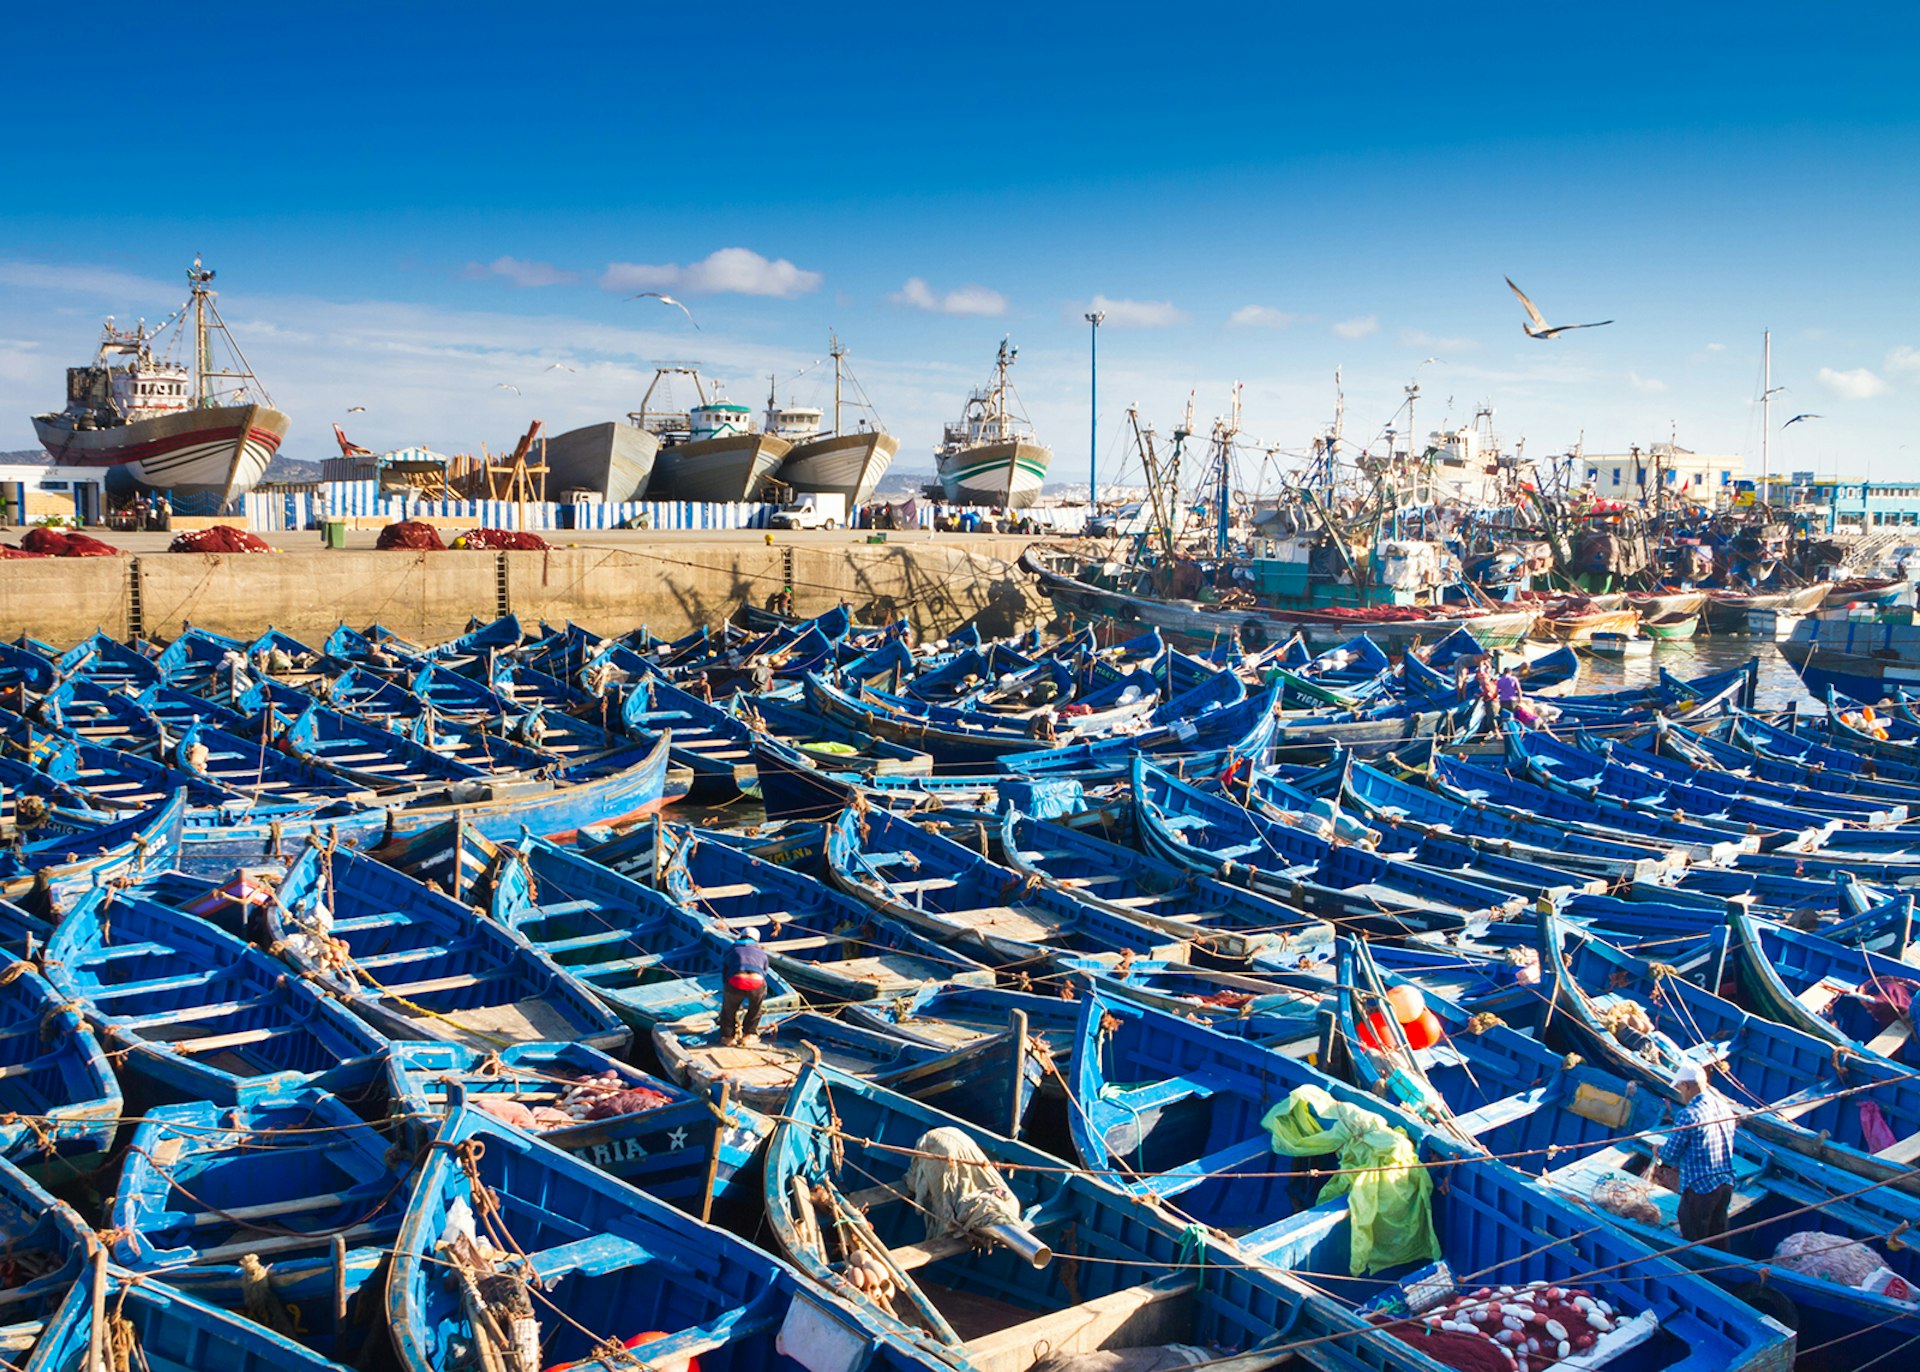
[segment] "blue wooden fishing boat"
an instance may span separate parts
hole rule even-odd
[[[188,727],[166,753],[173,768],[189,770],[229,792],[257,797],[264,802],[322,809],[332,806],[358,808],[374,802],[375,792],[289,754],[207,724],[196,723]]]
[[[1514,729],[1506,734],[1512,768],[1542,786],[1581,798],[1591,797],[1647,809],[1679,811],[1694,819],[1747,827],[1760,833],[1762,851],[1785,847],[1810,848],[1830,837],[1839,826],[1839,819],[1719,792],[1693,781],[1676,781],[1581,750],[1554,744],[1529,732]]]
[[[104,886],[89,892],[68,912],[46,945],[46,976],[62,997],[81,1005],[113,1051],[139,1104],[193,1099],[231,1105],[294,1076],[326,1071],[380,1051],[386,1040],[306,981],[287,976],[284,966],[206,921],[141,896]],[[224,917],[238,925],[250,906],[245,903]]]
[[[1264,952],[1292,960],[1326,945],[1332,936],[1331,926],[1267,896],[1154,857],[1069,824],[1040,821],[1009,807],[1003,815],[999,832],[1000,851],[1008,867],[1078,900],[1157,929],[1170,938],[1189,940],[1193,960],[1218,967],[1242,967]]]
[[[635,1364],[667,1369],[697,1357],[704,1372],[798,1372],[800,1366],[778,1351],[778,1337],[795,1295],[797,1281],[779,1261],[727,1233],[707,1226],[568,1154],[457,1102],[422,1162],[387,1286],[386,1317],[402,1372],[456,1372],[486,1357],[495,1366],[598,1367],[606,1350],[625,1346]],[[535,1358],[515,1364],[511,1340],[527,1345]],[[816,1310],[837,1303],[817,1294],[807,1298]]]
[[[405,1113],[415,1148],[428,1144],[457,1088],[469,1104],[527,1130],[554,1147],[704,1219],[715,1202],[732,1210],[757,1199],[759,1154],[772,1121],[733,1098],[725,1083],[715,1099],[648,1073],[583,1044],[534,1042],[486,1052],[457,1043],[396,1042],[386,1054],[385,1073],[393,1110]]]
[[[369,666],[381,671],[415,673],[429,660],[426,649],[375,623],[363,632],[342,624],[323,642],[322,651],[325,655],[352,664]]]
[[[152,660],[160,679],[169,686],[200,694],[226,683],[237,666],[243,673],[247,668],[247,645],[236,639],[189,625]]]
[[[22,1364],[22,1372],[81,1372],[114,1364],[104,1361],[104,1352],[124,1350],[129,1365],[145,1372],[345,1372],[343,1365],[317,1354],[300,1342],[261,1323],[199,1302],[150,1274],[128,1272],[100,1261],[89,1279],[73,1282],[45,1322],[45,1329]],[[96,1328],[96,1317],[107,1321]]]
[[[650,744],[668,735],[674,762],[691,769],[693,780],[687,799],[696,804],[718,804],[733,799],[756,784],[751,747],[754,731],[746,722],[659,677],[653,675],[629,684],[620,703],[619,724],[628,736]]]
[[[114,639],[100,630],[53,659],[54,670],[62,677],[84,676],[101,685],[133,693],[161,681],[161,674],[152,657]]]
[[[624,1021],[636,1029],[719,1009],[722,993],[722,964],[729,939],[689,908],[680,907],[657,891],[560,846],[527,837],[508,847],[494,868],[490,908],[492,918],[563,969]],[[776,971],[769,971],[766,1000],[774,1009],[798,1003],[798,992]]]
[[[534,1039],[578,1041],[615,1051],[626,1046],[631,1032],[576,979],[504,926],[366,856],[348,850],[311,847],[287,870],[276,899],[264,907],[266,930],[283,959],[391,1039],[446,1039],[491,1048]]]
[[[681,908],[728,935],[756,929],[774,971],[805,994],[830,1004],[909,994],[931,981],[947,981],[992,987],[994,972],[964,952],[883,916],[871,906],[783,863],[767,860],[727,842],[711,841],[704,830],[673,828],[664,835],[660,887]]]
[[[1550,974],[1554,1011],[1548,1040],[1666,1097],[1674,1098],[1673,1075],[1684,1064],[1708,1065],[1726,1081],[1723,1090],[1741,1112],[1741,1126],[1766,1141],[1900,1190],[1920,1195],[1920,1082],[1907,1070],[1876,1056],[1846,1052],[1830,1042],[1748,1013],[1715,995],[1563,924],[1554,913],[1541,913],[1542,972]]]
[[[729,1045],[721,1040],[713,1014],[656,1026],[651,1034],[655,1053],[668,1075],[692,1089],[711,1094],[724,1087],[740,1102],[777,1119],[804,1065],[815,1060],[949,1110],[986,1127],[1017,1135],[1028,1109],[1047,1076],[1048,1055],[1015,1008],[1002,1016],[998,1029],[955,1046],[931,1044],[816,1011],[787,1009],[767,1013],[756,1036]]]
[[[1750,768],[1732,772],[1703,756],[1679,762],[1661,753],[1657,740],[1660,729],[1669,722],[1658,720],[1645,748],[1628,739],[1581,738],[1579,747],[1533,732],[1515,734],[1508,746],[1520,749],[1524,756],[1552,765],[1563,765],[1574,775],[1598,760],[1610,761],[1670,783],[1679,783],[1818,816],[1832,816],[1846,825],[1876,828],[1898,824],[1907,818],[1906,807],[1819,789],[1813,779],[1804,775],[1789,783],[1754,776]],[[1850,827],[1845,833],[1829,836],[1832,846],[1867,843],[1895,846]]]
[[[1459,802],[1430,789],[1399,779],[1372,765],[1355,762],[1344,773],[1341,795],[1376,827],[1403,828],[1424,835],[1456,836],[1462,840],[1493,844],[1499,851],[1537,863],[1549,863],[1570,871],[1628,880],[1649,879],[1682,865],[1684,856],[1672,849],[1603,838],[1588,832],[1561,829]]]
[[[150,809],[121,815],[80,808],[77,794],[42,774],[9,759],[0,759],[0,803],[9,807],[15,840],[0,852],[0,899],[21,900],[33,897],[66,905],[99,882],[134,877],[171,866],[179,851],[187,813],[187,796],[183,790]]]
[[[70,997],[58,992],[29,962],[15,962],[0,978],[0,1156],[39,1168],[58,1159],[71,1167],[84,1169],[102,1162],[114,1138],[123,1109],[121,1089],[103,1047]]]
[[[1800,1235],[1785,1251],[1810,1241],[1816,1257],[1826,1245],[1871,1241],[1920,1221],[1920,1201],[1881,1189],[1862,1190],[1857,1178],[1742,1134],[1735,1137],[1731,1230],[1719,1243],[1684,1243],[1677,1229],[1678,1194],[1647,1180],[1660,1143],[1664,1102],[1653,1092],[1581,1063],[1569,1066],[1560,1054],[1498,1022],[1474,1018],[1425,987],[1424,1003],[1445,1025],[1445,1039],[1432,1047],[1412,1050],[1385,997],[1404,979],[1374,969],[1364,944],[1343,948],[1337,1021],[1329,1021],[1326,1054],[1356,1085],[1411,1106],[1447,1134],[1503,1159],[1647,1246],[1666,1252],[1796,1331],[1803,1348],[1880,1336],[1879,1351],[1920,1328],[1920,1312],[1867,1292],[1802,1272],[1774,1255],[1782,1240]],[[1889,1263],[1920,1276],[1920,1257],[1890,1246]],[[1386,1039],[1362,1024],[1388,1028]],[[1625,1194],[1632,1204],[1604,1201]]]
[[[1728,949],[1745,1003],[1767,1017],[1850,1050],[1876,1054],[1911,1066],[1920,1066],[1920,1046],[1914,1042],[1910,997],[1920,979],[1920,965],[1902,958],[1848,945],[1822,933],[1806,932],[1756,918],[1737,905],[1729,907],[1727,918]],[[1902,896],[1901,925],[1911,928],[1912,896]]]
[[[1184,783],[1142,759],[1135,764],[1132,798],[1142,847],[1165,861],[1273,896],[1335,925],[1391,935],[1463,929],[1470,915],[1500,913],[1521,903],[1511,893],[1424,869],[1409,861],[1390,861],[1354,845],[1334,845],[1304,829],[1257,815],[1223,797]]]
[[[1129,1191],[1177,1207],[1181,1216],[1235,1236],[1219,1246],[1232,1259],[1289,1269],[1327,1294],[1329,1330],[1378,1327],[1365,1319],[1383,1289],[1415,1297],[1411,1285],[1424,1278],[1466,1301],[1452,1308],[1468,1312],[1506,1288],[1534,1283],[1584,1289],[1614,1306],[1618,1328],[1639,1333],[1596,1348],[1597,1361],[1633,1349],[1628,1365],[1647,1367],[1782,1367],[1792,1358],[1793,1334],[1691,1274],[1650,1246],[1593,1222],[1587,1213],[1519,1172],[1435,1131],[1398,1105],[1331,1078],[1302,1062],[1157,1011],[1095,995],[1082,1003],[1081,1040],[1074,1062],[1076,1096],[1086,1113],[1072,1117],[1076,1144],[1087,1166],[1108,1172]],[[1353,1259],[1355,1217],[1338,1179],[1323,1190],[1307,1177],[1325,1178],[1314,1158],[1279,1157],[1265,1125],[1270,1111],[1299,1087],[1317,1088],[1316,1114],[1335,1106],[1355,1108],[1406,1134],[1433,1183],[1429,1206],[1440,1271],[1404,1265],[1366,1273]],[[1301,1349],[1317,1366],[1429,1365],[1426,1357],[1392,1338],[1380,1338],[1323,1359]],[[1389,1301],[1383,1312],[1400,1313],[1408,1306]]]
[[[129,1271],[162,1274],[170,1286],[196,1300],[251,1317],[328,1356],[355,1361],[380,1332],[379,1279],[409,1199],[412,1160],[338,1098],[315,1086],[288,1082],[237,1107],[202,1101],[165,1106],[148,1113],[136,1127],[111,1208],[111,1259]]]
[[[1443,754],[1434,755],[1429,784],[1448,799],[1509,818],[1545,822],[1559,829],[1629,842],[1650,842],[1677,849],[1695,861],[1729,861],[1742,851],[1758,851],[1761,840],[1741,827],[1704,822],[1690,815],[1684,819],[1647,808],[1629,806],[1597,796],[1578,797],[1516,778],[1505,771]]]
[[[6,1253],[5,1280],[0,1282],[0,1356],[13,1368],[24,1364],[55,1314],[75,1288],[86,1290],[84,1263],[97,1262],[97,1240],[92,1229],[72,1205],[57,1198],[15,1164],[0,1159],[0,1248]]]
[[[1904,810],[1902,819],[1920,813],[1920,783],[1871,778],[1819,765],[1816,758],[1802,765],[1732,743],[1740,717],[1730,716],[1697,731],[1664,719],[1657,721],[1651,743],[1663,756],[1685,763],[1695,763],[1831,795],[1881,802],[1884,808]]]
[[[1528,854],[1472,836],[1390,823],[1368,830],[1367,846],[1390,860],[1408,860],[1419,868],[1476,884],[1487,890],[1532,899],[1557,899],[1579,891],[1599,892],[1607,888],[1604,876],[1574,871],[1557,863],[1551,854]],[[1256,769],[1245,780],[1246,807],[1260,816],[1288,827],[1339,824],[1345,816],[1336,803],[1341,779],[1337,770],[1331,788],[1335,796],[1317,797],[1281,775]]]
[[[387,839],[401,841],[453,820],[492,840],[503,841],[524,832],[561,842],[571,841],[584,826],[597,825],[615,829],[625,828],[657,813],[670,797],[669,746],[665,739],[650,750],[637,747],[597,760],[592,773],[577,779],[520,780],[510,776],[458,784],[385,809],[383,817]]]
[[[829,873],[836,886],[888,916],[996,966],[1016,964],[1028,967],[1069,954],[1184,956],[1185,940],[1169,940],[1162,931],[1054,891],[906,819],[878,810],[861,811],[850,807],[835,820],[828,833]]]
[[[737,693],[728,700],[728,712],[754,730],[768,734],[820,765],[863,776],[932,774],[932,757],[920,750],[875,739],[870,735],[834,723],[793,702],[769,695]]]

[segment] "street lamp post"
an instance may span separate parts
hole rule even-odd
[[[1098,512],[1097,459],[1097,330],[1107,317],[1104,311],[1087,312],[1084,317],[1090,325],[1091,350],[1090,367],[1090,518]]]

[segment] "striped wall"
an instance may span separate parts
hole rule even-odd
[[[376,480],[321,482],[313,491],[249,492],[244,506],[249,528],[259,533],[315,529],[323,518],[396,521],[419,517],[471,521],[472,527],[549,531],[570,529],[597,530],[637,527],[674,531],[698,531],[765,528],[776,506],[765,503],[634,501],[615,504],[583,502],[564,507],[558,504],[476,500],[424,500],[408,493],[382,492]],[[1050,533],[1077,534],[1086,524],[1090,510],[1084,505],[1034,507],[1020,513]],[[915,516],[918,528],[929,530],[946,507],[916,501]]]

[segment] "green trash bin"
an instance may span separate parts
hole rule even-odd
[[[324,546],[330,549],[345,549],[347,527],[344,520],[328,520],[323,523],[323,538]]]

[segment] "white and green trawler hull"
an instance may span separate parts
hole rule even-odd
[[[1019,509],[1033,504],[1040,493],[1052,456],[1050,448],[1021,440],[1006,440],[939,454],[938,472],[947,501],[957,504]]]

